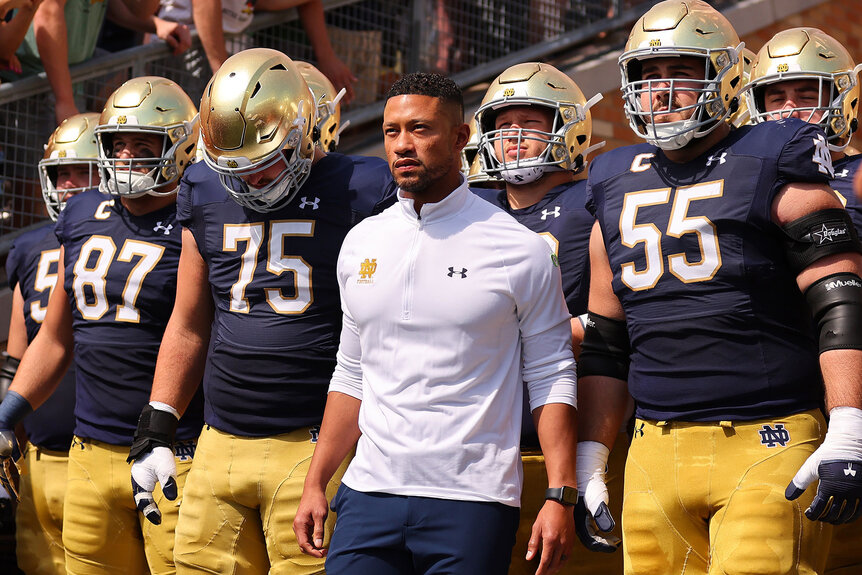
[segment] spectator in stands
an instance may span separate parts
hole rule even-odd
[[[137,3],[133,0],[110,1],[102,0],[45,0],[34,15],[32,24],[16,55],[21,64],[19,72],[11,74],[6,71],[0,71],[0,76],[7,80],[14,80],[22,76],[38,73],[44,69],[52,88],[55,99],[55,117],[58,124],[66,118],[78,113],[73,90],[69,66],[85,61],[93,56],[97,39],[105,16],[127,28],[154,33],[164,40],[178,53],[190,47],[190,36],[186,26],[173,22],[168,22],[153,16],[141,16],[129,8]]]
[[[216,0],[163,0],[159,14],[161,18],[195,26],[211,69],[214,74],[230,55],[226,43],[226,36],[237,35],[243,32],[251,22],[255,9],[262,11],[277,11],[296,7],[317,61],[317,66],[330,80],[337,91],[344,87],[348,92],[342,102],[347,103],[353,98],[353,85],[357,80],[348,68],[335,54],[326,29],[322,0]],[[209,79],[207,74],[202,73],[203,62],[188,59],[196,69],[194,73],[205,81]]]
[[[14,53],[23,41],[34,15],[42,0],[0,0],[0,69],[10,70],[15,73],[21,73],[21,65]],[[15,9],[14,15],[6,22],[6,14]]]

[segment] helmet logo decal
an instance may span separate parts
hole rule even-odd
[[[649,42],[649,46],[652,47],[660,47],[662,44],[660,39],[651,39]]]
[[[122,125],[127,123],[127,117],[124,115],[122,115],[117,118],[117,124],[118,124]]]
[[[228,160],[226,163],[229,168],[236,168],[238,167],[238,163],[234,160]]]
[[[65,150],[59,150],[58,153],[58,157],[60,158],[64,158],[68,155],[67,154]]]
[[[514,88],[508,88],[504,90],[503,95],[504,97],[508,97],[513,96],[515,92]]]
[[[785,72],[789,71],[789,65],[786,63],[782,63],[777,66],[777,71],[780,72]]]

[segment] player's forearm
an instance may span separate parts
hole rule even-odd
[[[26,327],[23,308],[24,308],[24,300],[20,290],[20,286],[16,286],[13,293],[13,299],[6,350],[7,354],[12,357],[20,360],[23,356],[28,346]]]
[[[150,399],[169,405],[177,410],[180,414],[184,413],[195,394],[203,376],[209,341],[209,328],[198,330],[177,324],[173,316],[167,327],[161,344],[155,371],[153,386]]]
[[[577,410],[572,406],[560,403],[550,403],[533,410],[533,416],[545,461],[548,479],[548,485],[552,487],[569,486],[577,486],[576,470],[577,430]]]
[[[579,409],[578,426],[578,436],[580,441],[597,441],[612,449],[620,428],[623,424],[625,419],[629,402],[629,396],[626,382],[621,380],[605,376],[589,376],[578,379],[578,405]]]
[[[308,473],[305,480],[305,488],[325,491],[327,484],[345,458],[355,446],[360,436],[358,419],[361,401],[351,396],[334,391],[329,393],[318,439]]]
[[[846,406],[862,409],[862,350],[848,349],[824,351],[820,356],[820,364],[823,376],[826,395],[826,401],[827,411],[835,407]]]
[[[30,404],[33,409],[38,408],[54,392],[72,360],[72,340],[68,341],[49,330],[43,327],[24,353],[10,389],[24,397]]]
[[[217,71],[228,57],[222,23],[222,5],[221,0],[193,0],[193,19],[202,45],[213,72]]]

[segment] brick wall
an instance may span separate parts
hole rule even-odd
[[[741,39],[748,48],[756,52],[776,33],[789,28],[804,26],[819,28],[843,44],[848,50],[856,63],[862,62],[862,5],[859,0],[831,0],[812,8],[800,12],[748,34],[743,35]],[[622,101],[619,90],[612,90],[603,93],[603,100],[591,109],[593,121],[593,141],[605,140],[607,144],[603,150],[643,142],[630,129],[622,109]],[[862,137],[857,133],[850,144],[858,149],[862,149]]]

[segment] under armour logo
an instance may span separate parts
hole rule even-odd
[[[310,442],[316,444],[318,440],[320,430],[320,426],[313,426],[309,428],[309,432],[311,437]]]
[[[467,271],[469,271],[465,268],[463,268],[459,271],[457,271],[452,267],[447,268],[449,269],[448,275],[447,273],[448,277],[452,277],[456,274],[459,274],[462,279],[466,278],[467,276]]]
[[[635,426],[633,434],[634,437],[643,437],[644,433],[643,429],[645,425],[642,421],[639,426]]]
[[[848,176],[849,174],[849,170],[845,168],[841,172],[837,172],[835,175],[836,178],[839,177],[843,178]]]
[[[541,220],[544,221],[550,216],[554,216],[554,218],[560,217],[560,206],[555,206],[553,212],[543,208]]]
[[[836,238],[847,235],[848,231],[846,227],[828,228],[824,222],[820,230],[812,232],[818,238],[818,244],[822,245],[827,242],[831,242]]]
[[[193,460],[196,448],[196,441],[189,441],[187,442],[177,442],[174,448],[175,456],[179,461],[189,461]]]
[[[763,426],[759,433],[761,437],[761,444],[766,445],[769,449],[778,445],[785,447],[790,440],[789,432],[785,428],[783,424],[777,424],[774,428],[767,424]]]
[[[158,221],[152,230],[155,232],[163,232],[164,235],[169,235],[171,230],[174,228],[172,224],[163,225],[163,221]]]
[[[723,151],[720,156],[717,157],[713,155],[709,156],[705,166],[711,166],[714,162],[718,162],[719,165],[725,163],[726,163],[726,159],[727,153]]]
[[[857,473],[855,469],[853,469],[852,463],[847,463],[847,468],[843,470],[845,475],[846,476],[850,476],[855,477]]]
[[[313,210],[317,210],[319,206],[318,205],[321,198],[315,197],[313,201],[308,201],[306,196],[300,197],[301,201],[299,208],[303,209],[310,205]]]

